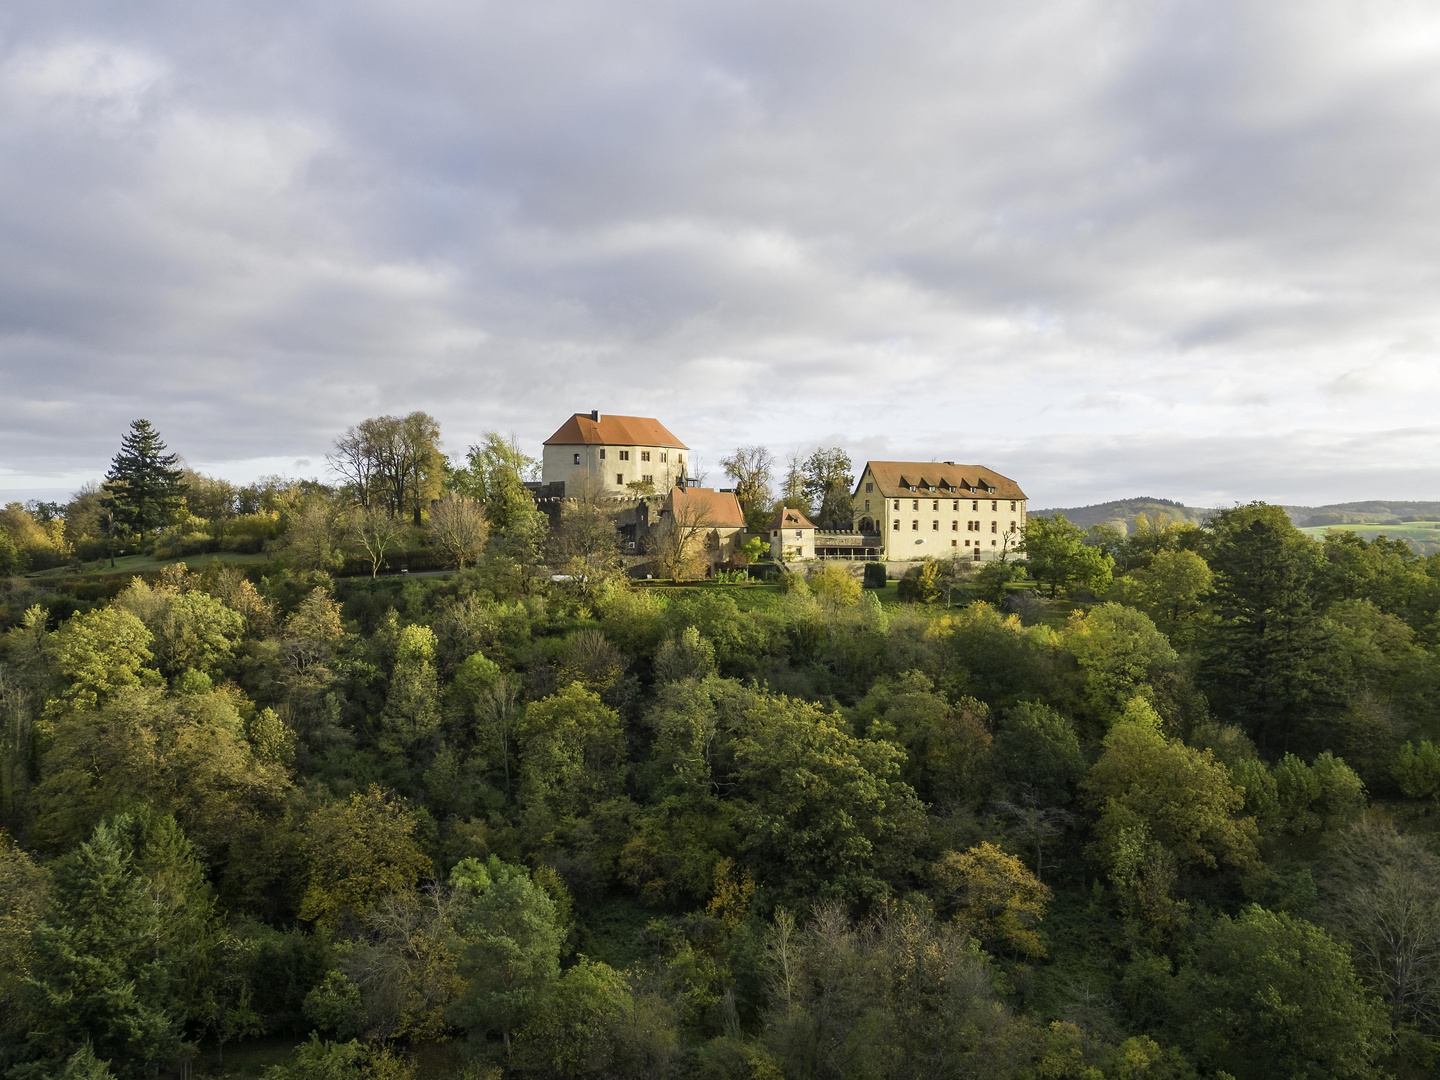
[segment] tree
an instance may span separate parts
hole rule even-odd
[[[529,1019],[559,977],[559,958],[563,935],[554,901],[523,868],[508,865],[493,857],[484,865],[473,859],[463,860],[451,875],[464,904],[456,922],[463,941],[459,970],[467,986],[451,1007],[451,1015],[475,1034],[499,1033],[509,1058],[512,1033]]]
[[[776,505],[777,509],[781,506],[799,510],[808,517],[813,517],[815,510],[805,490],[806,478],[802,461],[797,454],[790,454],[786,460],[786,472],[782,482]]]
[[[562,821],[587,814],[594,804],[612,796],[620,787],[625,750],[623,729],[618,714],[578,682],[572,682],[557,693],[527,707],[515,732],[521,746],[520,801],[535,816]]]
[[[484,433],[482,443],[469,447],[466,468],[452,470],[451,483],[456,489],[484,505],[486,518],[492,531],[504,532],[512,528],[518,517],[534,510],[534,500],[524,483],[537,478],[539,463],[521,450],[515,436],[506,437],[494,431]]]
[[[344,555],[341,549],[346,529],[342,508],[333,500],[322,496],[311,496],[290,511],[284,535],[284,553],[297,569],[327,572],[338,571],[344,565]],[[369,511],[362,507],[361,513]]]
[[[1221,863],[1245,868],[1256,863],[1256,828],[1252,819],[1239,816],[1245,799],[1231,783],[1229,771],[1207,751],[1196,750],[1177,740],[1166,740],[1158,729],[1158,717],[1141,701],[1137,700],[1103,740],[1104,751],[1082,783],[1088,803],[1102,813],[1097,829],[1100,847],[1111,859],[1126,844],[1125,834],[1140,825],[1184,866],[1214,868]]]
[[[438,446],[440,434],[439,423],[425,412],[416,411],[404,417],[388,416],[369,418],[350,428],[337,439],[327,461],[333,470],[341,476],[357,504],[365,511],[383,506],[390,516],[410,516],[415,527],[423,525],[422,513],[429,500],[438,496],[443,482],[445,459]]]
[[[109,607],[69,618],[52,637],[50,651],[57,669],[70,683],[61,699],[80,708],[93,708],[121,690],[159,683],[159,675],[151,668],[153,636],[139,619],[121,608]]]
[[[392,514],[389,509],[373,506],[369,508],[359,508],[351,513],[349,534],[352,543],[365,554],[372,564],[372,578],[378,576],[378,569],[384,562],[386,552],[392,549],[404,536],[406,529],[404,522]]]
[[[386,748],[399,755],[436,733],[440,724],[438,678],[435,666],[436,638],[429,626],[411,624],[401,628],[396,646],[396,658],[391,677],[387,703],[382,718]]]
[[[483,552],[488,532],[483,511],[477,503],[453,493],[431,505],[429,529],[431,543],[445,553],[448,562],[460,569],[475,562]]]
[[[1116,603],[1105,603],[1072,614],[1062,638],[1065,645],[1075,657],[1085,677],[1085,692],[1094,714],[1107,724],[1122,711],[1128,701],[1138,694],[1148,696],[1151,685],[1159,675],[1176,664],[1179,658],[1164,636],[1143,612]]]
[[[178,454],[165,454],[166,446],[148,420],[139,419],[132,422],[130,429],[122,438],[122,445],[106,475],[102,504],[110,511],[117,529],[124,533],[135,532],[143,543],[146,535],[167,523],[181,507],[186,490]]]
[[[859,602],[862,592],[861,583],[846,566],[836,562],[827,562],[812,573],[807,581],[812,592],[821,602],[837,608],[853,606]]]
[[[1422,740],[1417,746],[1408,740],[1402,747],[1392,767],[1392,774],[1403,793],[1411,798],[1440,799],[1440,751],[1430,740]]]
[[[1387,1048],[1383,1006],[1363,987],[1343,947],[1322,929],[1300,919],[1251,905],[1235,919],[1220,915],[1191,967],[1181,972],[1182,1014],[1198,1058],[1213,1069],[1224,1069],[1240,1080],[1342,1080],[1380,1077],[1374,1062]]]
[[[854,484],[851,459],[841,448],[833,447],[828,449],[817,448],[803,464],[803,489],[808,504],[816,508],[816,524],[818,528],[848,531],[853,527],[853,509],[851,495]]]
[[[1042,918],[1052,894],[1018,859],[987,841],[962,853],[946,851],[931,870],[939,890],[953,909],[956,922],[985,945],[1002,947],[1028,957],[1046,956],[1045,945],[1035,926]]]
[[[679,580],[701,576],[703,572],[703,560],[700,549],[704,534],[713,527],[713,523],[702,507],[692,500],[686,500],[663,515],[658,526],[651,530],[647,539],[647,545],[653,558],[658,576]]]
[[[1432,1037],[1440,1026],[1440,859],[1416,838],[1398,833],[1391,822],[1377,820],[1358,822],[1336,840],[1333,859],[1321,878],[1327,919],[1350,945],[1357,970],[1387,1003],[1392,1034],[1408,1023]]]
[[[1026,556],[1028,572],[1039,582],[1050,586],[1052,598],[1061,589],[1079,585],[1098,594],[1110,586],[1115,561],[1100,549],[1085,544],[1085,532],[1058,513],[1052,516],[1035,516],[1028,519],[1020,548]]]
[[[738,446],[729,456],[721,459],[721,465],[735,483],[734,491],[745,517],[747,528],[751,533],[765,533],[773,511],[774,500],[771,488],[775,460],[769,448],[758,445]]]
[[[1028,791],[1042,804],[1052,806],[1064,805],[1072,800],[1075,785],[1085,773],[1087,764],[1073,725],[1053,708],[1042,704],[1025,702],[1007,710],[994,740],[990,759],[998,779],[1017,793]]]
[[[577,490],[572,495],[567,484],[567,497],[561,508],[560,520],[553,538],[557,567],[569,580],[564,583],[567,591],[574,593],[582,603],[588,606],[595,604],[602,592],[621,575],[621,546],[613,515],[613,504],[602,496],[603,487],[596,478],[586,477],[575,486]]]
[[[360,916],[385,894],[410,889],[432,865],[414,839],[417,822],[413,814],[372,785],[365,793],[353,793],[347,803],[331,803],[313,812],[305,826],[304,847],[311,876],[300,907],[300,917],[333,926],[344,915]]]
[[[1199,676],[1213,704],[1235,716],[1266,755],[1274,738],[1283,753],[1296,726],[1316,708],[1334,701],[1337,675],[1342,669],[1334,627],[1316,611],[1315,594],[1324,566],[1322,547],[1297,530],[1281,507],[1258,503],[1217,513],[1207,527],[1210,537],[1209,564],[1215,576],[1213,606],[1217,620],[1205,633],[1205,660]]]
[[[842,719],[811,704],[781,696],[761,698],[747,713],[744,734],[734,742],[734,785],[740,800],[736,824],[756,876],[782,896],[843,898],[852,901],[879,897],[887,890],[886,878],[906,871],[925,814],[913,791],[899,778],[906,751],[890,742],[855,738],[844,731]]]
[[[60,861],[55,871],[52,901],[36,932],[34,970],[29,1003],[32,1051],[40,1056],[61,1061],[89,1043],[120,1077],[141,1077],[179,1051],[186,1019],[198,1012],[218,929],[214,899],[194,853],[173,819],[145,812],[122,815],[97,827],[91,839]]]
[[[1147,569],[1134,570],[1116,581],[1113,594],[1125,603],[1145,611],[1167,635],[1173,638],[1179,633],[1187,638],[1205,612],[1204,598],[1213,585],[1213,574],[1203,558],[1198,553],[1188,550],[1161,550],[1154,555]]]

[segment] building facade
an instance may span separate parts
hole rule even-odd
[[[575,497],[588,487],[594,494],[616,496],[664,492],[685,480],[688,448],[654,418],[602,414],[598,411],[574,414],[544,443],[542,451],[542,485],[564,484],[563,497]]]
[[[1025,526],[1027,497],[1015,481],[984,466],[939,462],[902,462],[868,461],[853,494],[855,532],[877,537],[886,560],[963,557],[975,561],[991,561],[1016,548]]]
[[[663,529],[679,529],[687,551],[703,558],[712,566],[727,561],[743,543],[746,525],[744,514],[734,493],[699,487],[674,486],[666,499],[660,513],[659,527]]]
[[[801,511],[792,508],[781,507],[769,525],[771,558],[780,561],[811,559],[815,557],[815,543],[816,527]]]

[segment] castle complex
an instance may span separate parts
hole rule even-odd
[[[906,561],[927,557],[991,561],[1015,549],[1025,528],[1027,497],[1016,481],[986,466],[945,461],[916,462],[867,461],[852,495],[852,532],[823,532],[795,509],[780,507],[765,539],[777,558],[834,557]],[[575,498],[587,491],[591,496],[636,497],[666,495],[658,515],[694,514],[694,507],[728,508],[723,521],[712,522],[711,551],[732,551],[743,535],[743,523],[730,491],[698,488],[687,478],[686,461],[689,448],[654,418],[591,413],[574,413],[543,445],[541,486],[554,497]],[[636,549],[639,536],[632,525],[629,546]]]

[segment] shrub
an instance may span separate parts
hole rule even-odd
[[[932,604],[940,595],[939,564],[932,558],[927,557],[921,565],[913,567],[906,571],[898,585],[898,595],[903,602]]]
[[[885,564],[881,562],[868,562],[864,564],[863,579],[863,587],[867,589],[883,589],[886,585],[887,577]]]

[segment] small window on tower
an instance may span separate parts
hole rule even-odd
[[[624,486],[624,481],[623,474],[617,473],[616,476],[616,486]]]
[[[606,449],[602,447],[599,451],[599,456],[600,460],[606,460]]]
[[[573,456],[573,465],[581,465],[581,454],[575,453]]]

